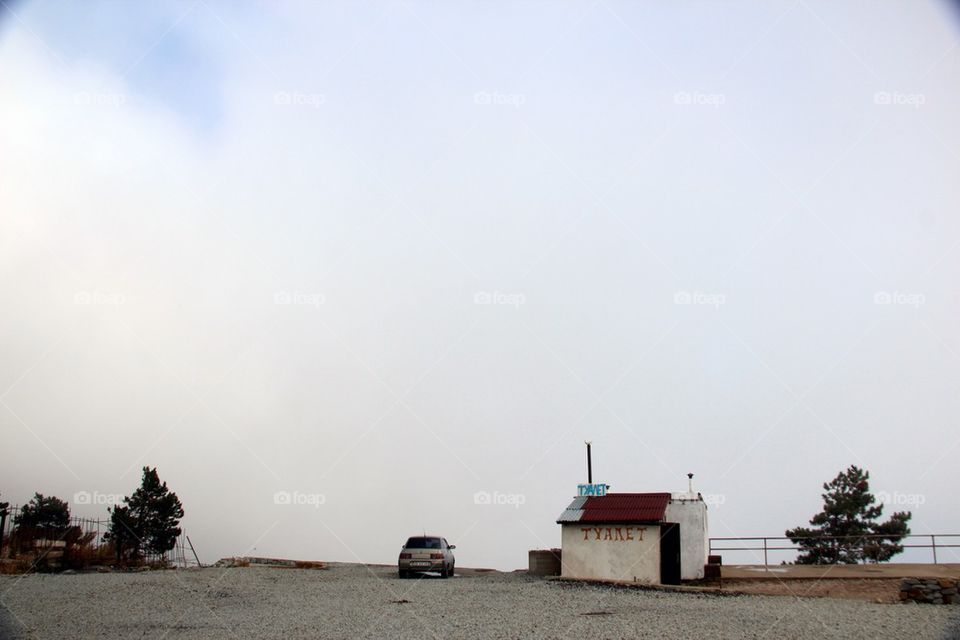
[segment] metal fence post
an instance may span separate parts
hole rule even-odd
[[[937,553],[936,536],[931,534],[931,545],[933,556],[933,563],[937,565]]]
[[[185,535],[187,542],[189,545],[197,563],[199,568],[203,568],[202,562],[201,563],[193,545],[188,536]],[[186,565],[186,560],[185,563]]]
[[[4,533],[5,533],[7,516],[8,516],[7,509],[5,506],[0,509],[0,556],[2,558]]]
[[[763,540],[764,562],[765,569],[768,565],[768,541],[766,537],[764,537]]]

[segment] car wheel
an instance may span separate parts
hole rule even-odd
[[[447,567],[447,565],[444,565],[441,571],[441,578],[445,579],[449,577],[449,573]]]
[[[400,579],[404,579],[408,578],[408,572],[404,570],[399,570],[399,577]]]
[[[454,572],[455,566],[452,562],[451,564],[450,569],[450,576],[452,577],[454,576]]]

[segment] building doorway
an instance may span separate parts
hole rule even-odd
[[[678,523],[661,523],[660,556],[661,560],[660,573],[660,583],[667,585],[679,585],[681,581],[681,557],[680,528]]]

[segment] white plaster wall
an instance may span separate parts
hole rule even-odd
[[[707,511],[705,503],[698,498],[692,499],[680,499],[674,498],[667,506],[664,519],[668,522],[678,523],[680,527],[681,549],[681,579],[686,580],[702,579],[709,549],[707,518]]]
[[[574,524],[562,525],[562,577],[634,581],[654,584],[660,581],[660,528],[656,525]],[[597,540],[597,530],[601,532]]]

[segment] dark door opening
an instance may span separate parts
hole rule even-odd
[[[681,552],[679,523],[661,523],[660,550],[661,561],[660,572],[660,583],[667,585],[679,585],[681,581]]]

